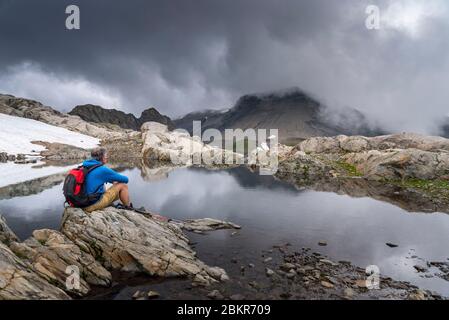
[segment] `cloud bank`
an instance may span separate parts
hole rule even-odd
[[[206,0],[142,0],[114,2],[103,0],[42,1],[0,0],[0,91],[37,99],[65,111],[80,103],[94,103],[138,114],[147,107],[152,106],[173,118],[197,110],[230,107],[242,94],[270,91],[297,86],[309,92],[332,108],[356,107],[388,130],[434,133],[436,121],[446,115],[449,98],[449,3],[443,0],[363,0],[359,1],[303,0],[244,0],[240,1]],[[70,4],[79,5],[81,13],[81,30],[65,30],[65,8]],[[379,6],[381,17],[380,30],[369,30],[365,27],[366,7],[372,4]]]

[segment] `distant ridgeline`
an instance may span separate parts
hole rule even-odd
[[[169,117],[162,115],[154,108],[147,109],[142,112],[140,118],[136,118],[132,113],[125,113],[121,111],[113,109],[106,109],[96,105],[87,104],[85,105],[76,106],[69,114],[78,116],[84,120],[89,122],[114,124],[126,129],[130,129],[139,131],[143,123],[152,121],[167,125],[170,130],[174,130],[175,126]]]
[[[234,107],[226,111],[206,110],[208,111],[190,113],[183,117],[173,121],[176,127],[184,129],[192,133],[192,124],[194,120],[201,121],[201,127],[203,131],[210,128],[214,128],[219,130],[239,128],[245,130],[249,128],[256,129],[279,129],[279,142],[292,145],[312,136],[334,136],[339,134],[373,136],[384,134],[379,128],[373,127],[362,113],[358,110],[349,108],[337,110],[332,110],[324,106],[299,89],[295,88],[284,92],[264,94],[254,94],[242,96],[237,102]]]
[[[349,108],[343,109],[328,108],[299,89],[295,88],[282,92],[262,94],[253,94],[242,96],[230,110],[210,110],[190,113],[183,117],[172,121],[169,117],[162,115],[154,108],[145,109],[138,119],[132,114],[113,109],[106,109],[99,106],[90,104],[77,106],[68,114],[78,116],[83,120],[99,126],[97,134],[86,133],[100,138],[102,124],[113,124],[125,129],[132,129],[138,131],[143,123],[152,121],[167,125],[169,129],[182,128],[192,133],[193,121],[201,121],[201,131],[211,128],[223,131],[227,129],[278,129],[279,133],[278,141],[284,144],[292,145],[313,136],[334,136],[338,134],[372,136],[386,134],[380,128],[372,124],[359,110]],[[36,101],[5,95],[0,95],[0,113],[30,118],[59,126],[66,115]],[[72,126],[65,125],[68,129],[77,131],[76,122],[80,118],[74,117]],[[442,126],[442,130],[449,127]]]

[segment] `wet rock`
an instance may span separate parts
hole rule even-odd
[[[219,290],[214,290],[210,292],[207,296],[209,298],[215,300],[223,300],[224,298],[224,297],[220,292]]]
[[[268,268],[266,268],[266,274],[268,277],[272,277],[275,273],[274,271]]]
[[[327,264],[333,266],[338,266],[338,263],[331,261],[327,259],[320,259],[319,261],[322,263]]]
[[[250,286],[255,289],[259,289],[260,288],[260,284],[258,282],[254,281],[251,281],[247,284]]]
[[[19,241],[19,240],[15,234],[13,232],[8,226],[6,223],[6,221],[2,215],[0,215],[0,242],[3,243],[8,246],[12,243],[10,242],[15,242]]]
[[[399,246],[399,245],[391,243],[386,243],[387,246],[391,248],[395,248]]]
[[[145,294],[141,291],[139,290],[137,291],[133,294],[132,299],[137,300],[143,298]]]
[[[155,299],[159,297],[161,295],[158,292],[154,291],[150,291],[147,293],[147,297],[150,299]]]
[[[248,266],[249,268],[253,268],[256,266],[252,263],[249,263]]]
[[[354,290],[350,288],[346,288],[344,291],[344,294],[345,298],[351,299],[354,295],[355,294]]]
[[[129,210],[122,210],[111,207],[88,214],[80,209],[67,208],[64,213],[62,228],[62,233],[71,240],[84,251],[90,253],[108,269],[132,272],[144,272],[150,275],[165,277],[176,277],[185,276],[193,278],[193,284],[206,286],[219,281],[223,281],[229,279],[226,273],[222,268],[208,266],[198,259],[195,252],[189,247],[189,241],[178,225],[153,219]]]
[[[204,232],[223,229],[241,229],[241,226],[237,225],[233,223],[215,219],[207,218],[202,219],[192,219],[177,223],[181,228],[187,231],[191,231],[193,232],[197,231]]]
[[[24,157],[19,157],[13,162],[16,164],[30,164],[37,163],[37,159],[33,157],[31,157],[29,158],[24,155],[19,155]]]
[[[294,264],[290,263],[284,263],[284,264],[280,266],[280,269],[284,271],[289,271],[293,269],[293,270],[297,267]]]
[[[319,241],[318,244],[320,246],[327,246],[327,242],[325,241]]]
[[[408,299],[411,300],[426,300],[426,295],[424,291],[418,289],[409,294]]]
[[[329,289],[334,288],[334,285],[332,283],[325,281],[321,281],[320,284],[324,287]]]
[[[284,292],[280,294],[280,298],[284,299],[288,299],[293,295],[289,292]]]
[[[262,261],[265,263],[267,263],[273,260],[272,257],[268,257]]]
[[[356,279],[355,286],[361,288],[365,288],[367,287],[366,280],[359,280],[361,279],[357,280]]]
[[[424,273],[428,271],[429,270],[425,267],[419,265],[414,265],[413,267],[418,271],[416,272]]]

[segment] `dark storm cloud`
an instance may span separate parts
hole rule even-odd
[[[218,1],[212,0],[108,1],[104,0],[80,1],[43,0],[37,1],[0,1],[0,90],[28,95],[63,109],[70,109],[74,104],[95,102],[137,113],[150,105],[171,116],[181,115],[194,110],[229,107],[241,94],[268,91],[295,86],[303,88],[333,107],[351,106],[363,110],[386,126],[418,131],[426,131],[434,119],[446,113],[447,90],[449,63],[448,58],[449,38],[447,12],[441,12],[446,6],[444,1],[434,0],[432,11],[420,16],[412,10],[404,16],[405,26],[398,23],[394,17],[385,22],[385,30],[369,31],[364,27],[366,6],[371,3],[378,4],[385,14],[395,15],[391,8],[391,1],[271,0]],[[65,30],[65,7],[70,4],[79,5],[81,12],[81,31]],[[396,2],[418,5],[424,1],[398,1]]]

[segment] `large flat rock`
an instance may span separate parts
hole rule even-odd
[[[83,210],[74,208],[67,208],[64,213],[62,228],[62,233],[84,251],[89,253],[102,263],[107,269],[131,272],[143,272],[153,276],[166,277],[190,277],[195,283],[206,285],[229,278],[222,268],[208,266],[198,259],[189,245],[189,241],[178,224],[165,222],[131,211],[109,207],[104,210],[96,211],[87,215]]]

